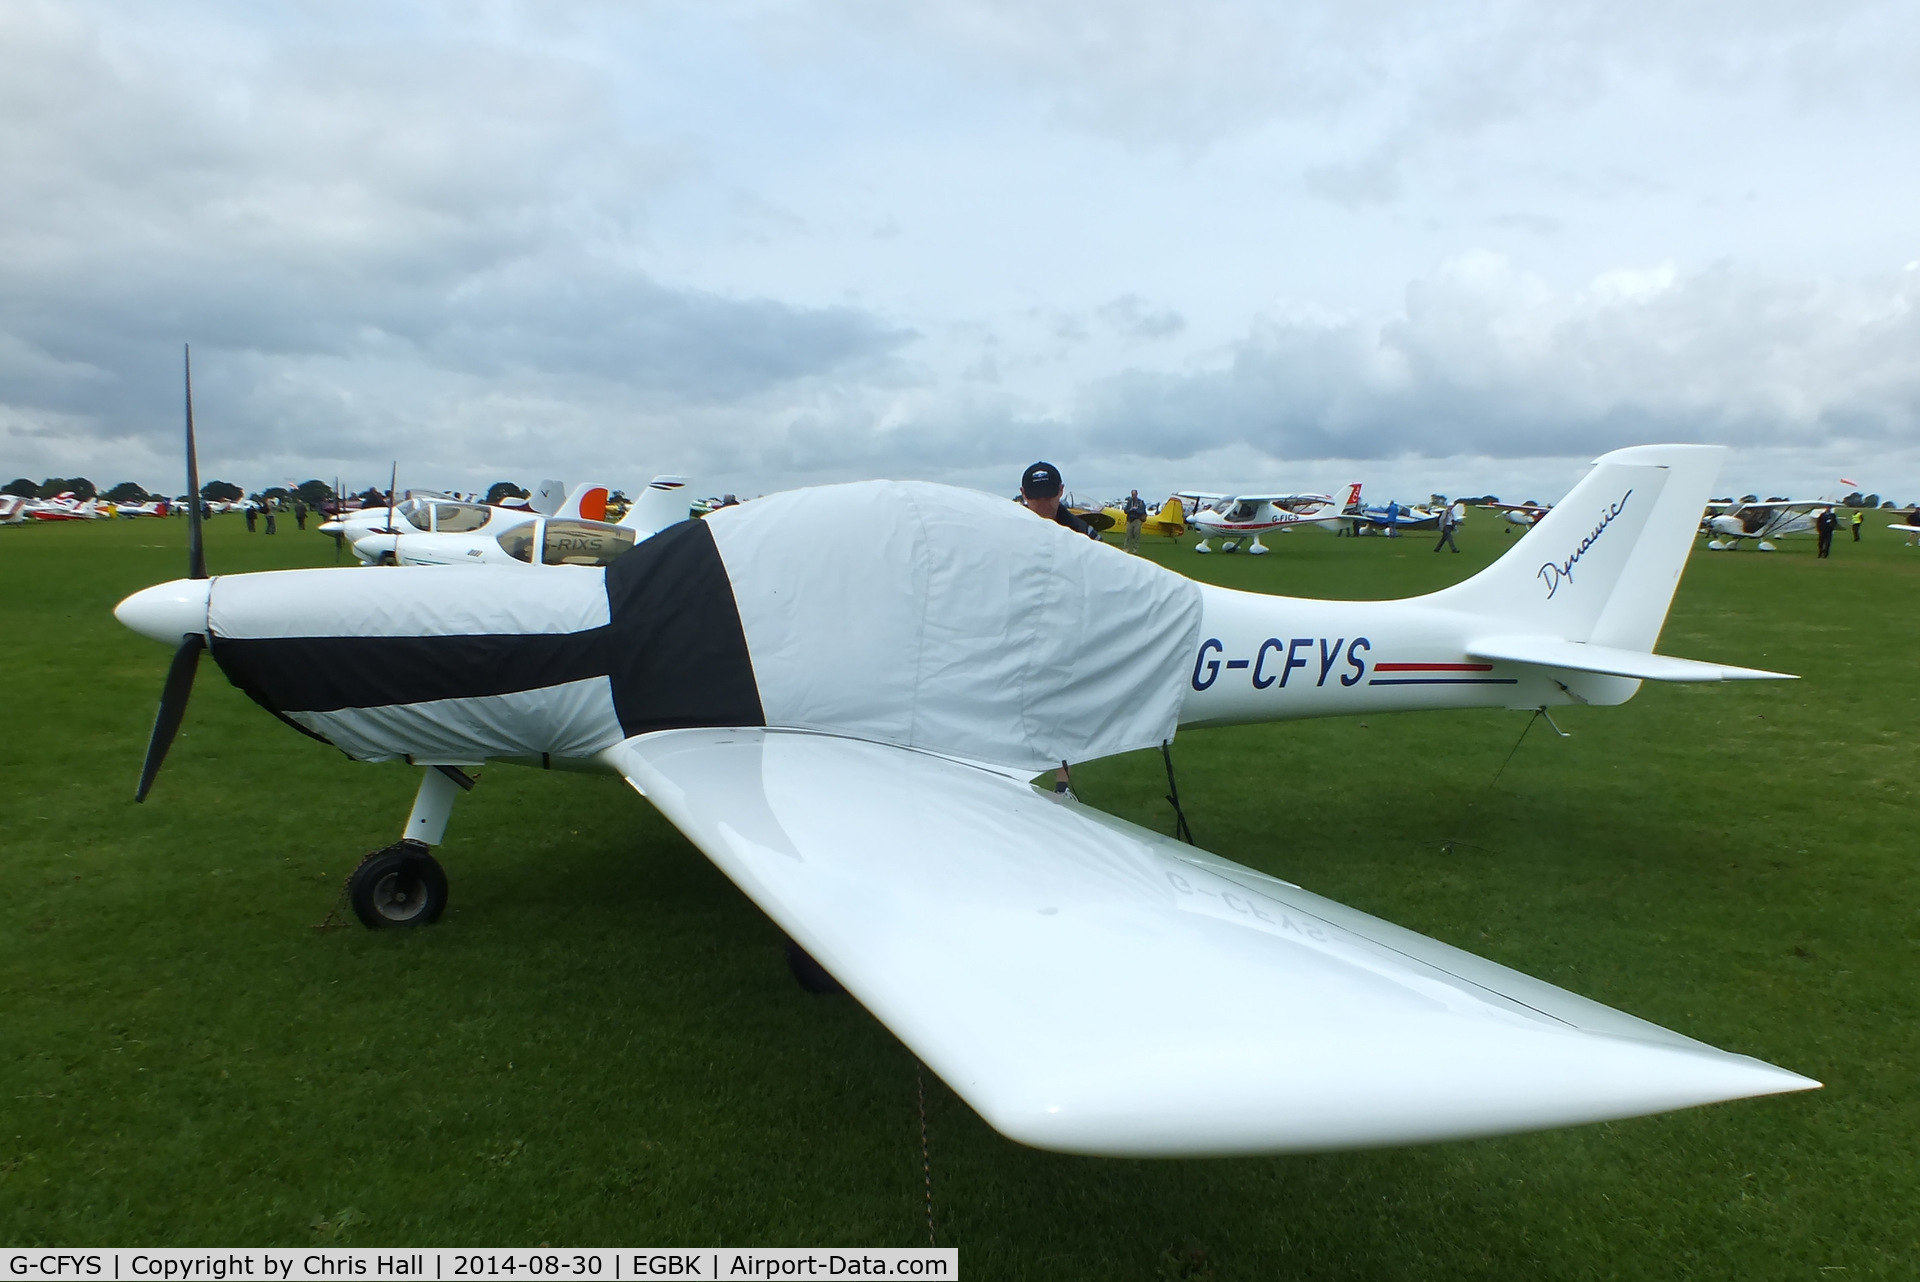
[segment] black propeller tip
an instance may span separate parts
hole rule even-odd
[[[180,727],[195,676],[199,655],[207,646],[206,637],[196,633],[185,636],[170,665],[135,797],[136,803],[144,801]]]

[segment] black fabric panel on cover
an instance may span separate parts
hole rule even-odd
[[[615,707],[623,730],[630,736],[669,728],[765,725],[762,704],[730,580],[707,526],[693,519],[667,528],[616,560],[606,571],[613,641],[610,669]]]
[[[335,711],[504,695],[608,676],[622,729],[629,735],[667,728],[765,725],[762,706],[729,578],[708,530],[696,520],[671,527],[624,554],[605,571],[610,621],[606,626],[568,633],[407,636],[211,637],[211,654],[232,683],[274,713]],[[527,570],[532,577],[587,572],[555,566]]]
[[[571,633],[398,637],[213,638],[212,654],[232,683],[268,707],[282,711],[322,712],[507,694],[608,674],[611,627]]]

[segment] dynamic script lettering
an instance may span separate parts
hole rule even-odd
[[[1620,498],[1604,510],[1597,525],[1563,561],[1543,563],[1538,574],[1546,585],[1549,600],[1554,596],[1562,582],[1572,582],[1574,568],[1610,525],[1623,511],[1633,491],[1629,489]]]

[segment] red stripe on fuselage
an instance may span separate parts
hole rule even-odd
[[[1383,662],[1375,665],[1375,671],[1382,672],[1473,672],[1490,671],[1494,665],[1487,663],[1395,663]]]

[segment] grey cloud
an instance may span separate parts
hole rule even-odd
[[[52,422],[74,437],[169,442],[178,430],[179,343],[195,341],[200,385],[212,407],[212,444],[232,457],[267,457],[319,439],[384,455],[397,434],[431,432],[455,407],[546,398],[571,385],[607,384],[626,409],[659,414],[741,402],[827,378],[887,385],[912,377],[892,364],[914,333],[855,307],[810,307],[666,284],[644,266],[646,205],[674,182],[681,162],[622,124],[602,68],[543,49],[385,31],[359,42],[325,31],[277,42],[200,15],[182,60],[134,55],[125,23],[96,20],[85,10],[13,10],[0,17],[14,73],[0,81],[0,386],[13,437],[35,436]]]
[[[1409,289],[1404,313],[1385,322],[1267,323],[1237,347],[1225,365],[1186,375],[1126,373],[1091,387],[1075,420],[1081,436],[1106,448],[1180,459],[1225,443],[1245,444],[1275,458],[1369,458],[1470,453],[1503,459],[1586,453],[1654,439],[1702,440],[1771,447],[1904,445],[1920,426],[1920,287],[1909,272],[1864,282],[1781,281],[1722,267],[1684,279],[1662,271],[1604,275],[1578,295],[1558,296],[1495,256],[1470,255]]]

